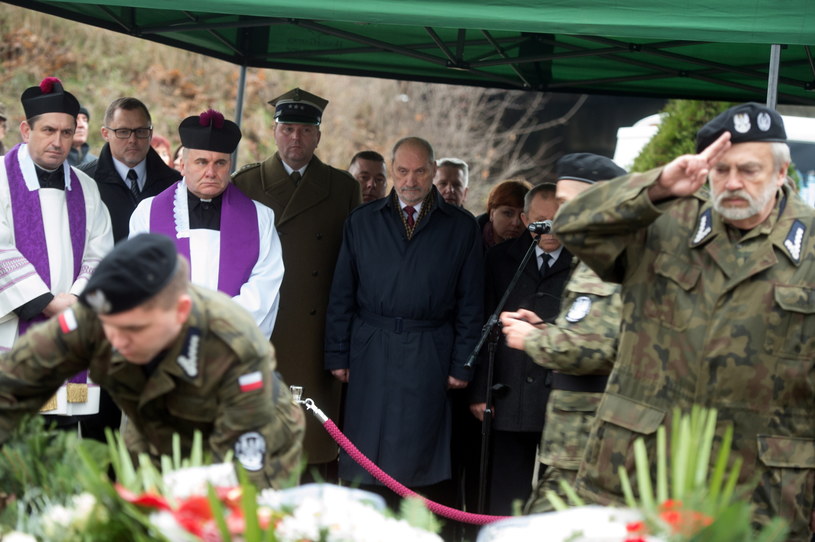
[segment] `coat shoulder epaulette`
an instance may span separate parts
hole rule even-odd
[[[243,166],[232,174],[232,178],[234,178],[250,170],[255,168],[260,167],[261,163],[260,162],[256,162],[254,163],[250,163]]]

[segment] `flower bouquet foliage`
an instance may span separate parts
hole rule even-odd
[[[717,414],[716,410],[694,406],[689,414],[683,414],[676,408],[672,418],[670,440],[670,462],[668,458],[668,445],[665,426],[661,426],[656,433],[656,465],[649,458],[643,438],[634,441],[634,454],[638,497],[635,496],[628,474],[622,466],[618,471],[627,506],[642,513],[642,521],[629,522],[626,527],[628,532],[624,542],[644,542],[655,540],[674,542],[779,542],[785,540],[788,529],[785,520],[775,518],[758,533],[751,528],[752,507],[746,499],[753,487],[736,487],[742,462],[741,457],[730,458],[733,430],[729,424],[725,430],[714,463],[709,464],[713,452]],[[574,504],[584,505],[571,487],[564,483],[563,489]],[[562,510],[569,507],[551,491],[547,496],[557,509]],[[652,479],[652,470],[655,466],[656,484]]]
[[[403,502],[401,520],[384,511],[382,498],[366,492],[328,485],[303,486],[280,491],[266,490],[259,492],[231,462],[211,464],[211,458],[204,454],[201,436],[196,434],[190,457],[182,457],[179,438],[174,438],[172,457],[162,457],[157,466],[145,455],[138,456],[134,462],[120,437],[108,433],[108,445],[80,440],[75,434],[44,428],[41,417],[35,416],[25,422],[0,452],[0,478],[5,497],[0,516],[0,540],[22,542],[103,541],[238,542],[362,542],[382,540],[385,536],[392,541],[439,542],[437,521],[419,500]],[[108,477],[108,466],[113,468],[117,482],[113,484]]]

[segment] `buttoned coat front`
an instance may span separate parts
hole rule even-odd
[[[323,163],[314,155],[297,186],[290,179],[277,153],[261,163],[245,166],[233,176],[234,184],[247,196],[272,208],[275,215],[275,223],[281,243],[285,273],[280,289],[280,304],[271,342],[274,346],[279,370],[289,384],[304,387],[304,397],[311,397],[330,418],[337,420],[339,413],[341,384],[324,369],[323,348],[326,310],[333,273],[341,243],[343,223],[348,215],[361,201],[359,183],[347,173]],[[317,422],[309,416],[304,448],[309,463],[324,463],[337,458],[338,447]]]

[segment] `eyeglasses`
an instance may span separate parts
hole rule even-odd
[[[134,129],[125,128],[113,129],[106,126],[105,128],[113,132],[118,139],[129,139],[134,133],[137,139],[147,139],[152,132],[152,127],[142,127]]]

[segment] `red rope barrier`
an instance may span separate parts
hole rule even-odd
[[[332,420],[326,418],[323,422],[323,426],[332,437],[348,454],[354,460],[374,477],[403,498],[412,497],[417,497],[423,500],[429,510],[437,514],[456,521],[478,525],[482,525],[507,518],[507,516],[498,516],[468,513],[431,501],[409,489],[386,473],[368,458],[343,434]]]

